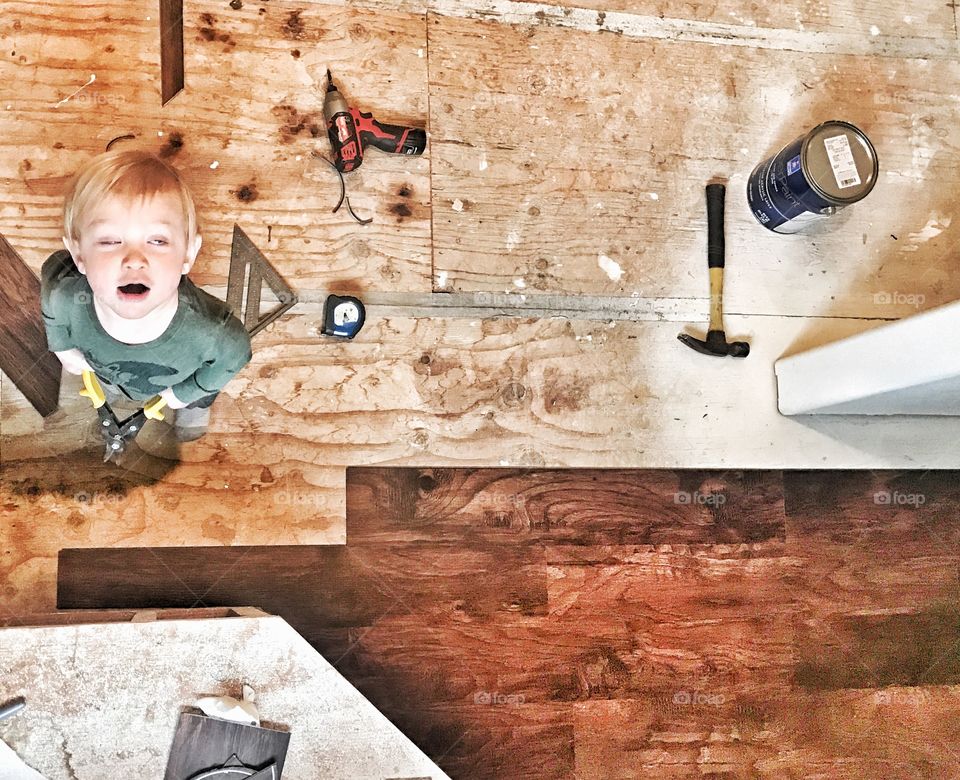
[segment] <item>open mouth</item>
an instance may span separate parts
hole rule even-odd
[[[123,298],[136,299],[142,298],[148,293],[150,288],[144,284],[136,283],[132,283],[117,287],[118,291]]]

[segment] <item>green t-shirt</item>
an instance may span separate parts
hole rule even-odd
[[[69,252],[61,249],[46,260],[41,271],[41,308],[50,351],[79,349],[100,378],[120,387],[134,400],[146,400],[170,387],[180,401],[189,404],[218,392],[251,358],[250,338],[244,327],[224,302],[199,289],[184,275],[180,281],[178,310],[164,333],[154,340],[141,344],[129,344],[116,340],[105,331],[95,313],[92,292],[85,276],[79,272]]]

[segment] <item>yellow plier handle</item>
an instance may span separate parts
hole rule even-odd
[[[167,402],[161,396],[157,395],[144,404],[143,411],[147,419],[153,419],[162,421],[164,418],[162,411]]]
[[[79,391],[80,395],[89,398],[96,409],[102,407],[106,402],[105,394],[94,372],[84,370],[82,377],[84,388]],[[143,409],[144,414],[147,419],[164,420],[162,409],[167,403],[161,396],[157,395],[145,403]]]
[[[84,389],[80,390],[79,394],[90,399],[94,407],[98,409],[106,403],[105,395],[95,373],[88,371],[82,371],[82,380],[84,385]]]

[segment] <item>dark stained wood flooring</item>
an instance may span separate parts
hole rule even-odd
[[[62,609],[254,605],[283,616],[403,731],[454,778],[884,778],[960,778],[960,474],[953,472],[747,472],[443,470],[374,468],[348,471],[347,547],[192,548],[64,550],[60,558],[58,604]]]
[[[4,236],[0,234],[0,278],[4,279],[0,287],[0,368],[41,415],[47,417],[58,408],[62,367],[57,357],[49,351],[40,308],[40,281]]]

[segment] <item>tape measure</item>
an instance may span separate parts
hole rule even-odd
[[[363,326],[365,318],[365,310],[361,300],[351,296],[345,296],[329,295],[325,301],[322,331],[323,335],[349,339],[354,338]]]

